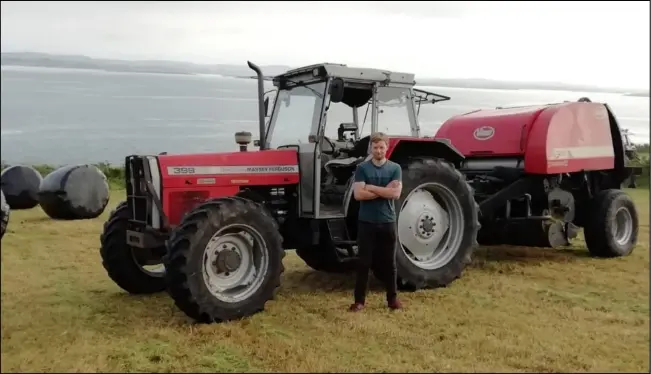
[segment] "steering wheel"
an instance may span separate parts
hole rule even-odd
[[[323,149],[323,146],[321,149],[322,153],[326,154],[331,155],[334,157],[336,157],[337,152],[335,143],[332,140],[325,136],[323,136],[323,140],[331,147],[331,151],[327,151]]]

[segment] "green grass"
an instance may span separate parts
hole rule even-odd
[[[124,198],[124,191],[113,191],[108,209],[98,219],[66,222],[48,219],[40,208],[12,212],[9,229],[2,241],[2,357],[1,372],[86,372],[149,371],[250,372],[254,371],[329,372],[537,371],[542,372],[649,372],[649,190],[628,190],[637,203],[641,222],[639,244],[630,257],[604,260],[589,257],[582,241],[565,250],[501,247],[481,248],[463,277],[447,288],[402,294],[406,309],[392,314],[384,307],[382,289],[374,282],[367,309],[359,315],[345,311],[352,299],[353,277],[326,275],[309,270],[291,251],[285,259],[286,270],[278,297],[267,304],[266,311],[244,320],[222,324],[195,325],[178,310],[166,293],[141,297],[128,295],[111,282],[101,265],[97,240],[109,210]]]
[[[638,159],[631,164],[634,166],[642,166],[642,174],[637,177],[636,181],[638,186],[649,188],[650,184],[650,175],[649,177],[650,169],[650,160],[648,151],[648,147],[645,152],[638,152]]]

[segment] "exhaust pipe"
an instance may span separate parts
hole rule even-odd
[[[265,120],[266,114],[264,108],[264,80],[262,72],[260,68],[256,65],[249,61],[247,61],[248,66],[257,73],[258,87],[258,98],[259,120],[259,149],[264,151],[266,142],[265,141]]]

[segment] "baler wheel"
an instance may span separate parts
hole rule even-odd
[[[474,199],[474,192],[461,173],[450,163],[445,160],[424,158],[412,161],[403,171],[403,186],[402,195],[396,204],[399,247],[396,254],[398,273],[398,286],[404,290],[415,290],[426,287],[444,287],[460,277],[464,269],[471,261],[472,254],[477,244],[477,236],[480,225],[478,221],[478,207]],[[382,279],[382,275],[378,274],[378,278]]]
[[[615,189],[603,190],[594,197],[589,205],[590,211],[584,229],[584,236],[589,252],[596,257],[619,257],[629,255],[637,244],[639,225],[638,216],[635,205],[631,198],[623,191]]]
[[[267,301],[272,299],[280,284],[281,275],[284,271],[282,260],[285,254],[277,222],[262,204],[240,197],[225,197],[206,201],[187,213],[172,233],[168,245],[168,255],[165,259],[168,292],[180,309],[196,321],[206,323],[228,321],[253,315],[263,310]]]
[[[162,258],[165,253],[165,247],[158,248],[154,251],[127,246],[126,237],[127,224],[130,217],[130,211],[126,202],[122,202],[118,205],[104,225],[104,231],[100,236],[101,247],[100,252],[102,263],[110,278],[119,286],[126,291],[133,294],[150,294],[164,291],[166,287],[164,277],[165,270],[162,264]],[[156,268],[149,270],[144,267],[152,264]]]

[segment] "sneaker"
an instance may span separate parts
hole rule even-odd
[[[388,302],[388,307],[393,310],[403,309],[402,308],[402,303],[397,299],[396,298],[395,300]]]
[[[364,308],[364,304],[358,303],[354,303],[349,307],[349,311],[354,312],[356,312],[360,311]]]

